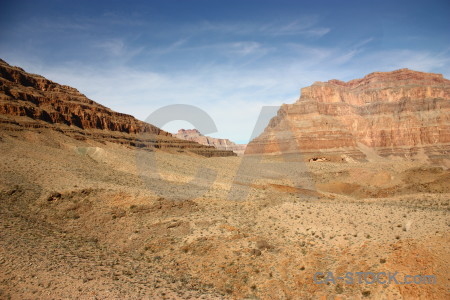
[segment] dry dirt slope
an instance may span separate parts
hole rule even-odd
[[[278,157],[265,158],[265,165],[236,157],[206,158],[202,156],[140,151],[108,142],[103,143],[88,139],[80,141],[56,131],[43,128],[14,131],[9,127],[0,129],[0,200],[0,298],[25,299],[97,298],[102,299],[200,299],[228,298],[237,299],[304,299],[337,296],[343,299],[444,299],[449,298],[449,202],[448,169],[421,161],[391,161],[384,159],[362,163],[294,163],[295,159],[284,165]],[[436,274],[438,285],[367,285],[361,284],[315,285],[312,277],[318,272],[397,271],[401,274]],[[308,189],[296,189],[288,179],[292,174],[314,182]],[[241,198],[228,199],[232,181],[248,192]],[[195,175],[198,167],[209,167],[212,171],[192,184],[187,184]],[[156,161],[161,176],[141,166]],[[247,167],[244,175],[235,176],[241,165]]]

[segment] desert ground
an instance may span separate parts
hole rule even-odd
[[[0,130],[1,171],[0,176],[0,299],[367,299],[449,299],[450,243],[450,173],[447,162],[436,163],[421,157],[406,159],[383,158],[373,155],[365,162],[305,162],[301,156],[252,158],[244,157],[206,157],[163,151],[145,151],[107,142],[78,141],[57,131],[42,128],[34,130]],[[404,274],[434,274],[438,280],[434,285],[368,284],[316,284],[313,280],[315,272],[341,274],[359,272],[398,272],[401,279]]]

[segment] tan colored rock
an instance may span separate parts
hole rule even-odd
[[[239,155],[243,155],[247,144],[237,144],[233,142],[228,139],[220,139],[202,135],[197,129],[180,129],[177,134],[172,135],[180,139],[194,141],[201,144],[205,145],[212,146],[220,150],[225,150],[230,151],[230,150]]]
[[[366,158],[367,149],[382,157],[397,155],[404,157],[411,157],[423,151],[430,158],[444,158],[450,149],[450,80],[443,78],[442,74],[425,73],[404,69],[391,72],[375,72],[364,77],[346,82],[331,80],[327,82],[318,82],[301,90],[301,97],[293,104],[283,104],[278,113],[271,121],[263,133],[248,145],[246,154],[267,153],[273,154],[303,152],[310,158],[317,157],[318,153],[336,154],[339,158],[343,154],[356,158]]]

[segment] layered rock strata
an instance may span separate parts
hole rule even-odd
[[[185,140],[194,141],[201,144],[215,147],[216,149],[223,150],[233,151],[235,153],[239,155],[243,155],[247,144],[236,144],[228,139],[212,138],[214,137],[205,136],[196,129],[180,129],[177,133],[173,135],[174,137]]]
[[[38,75],[28,73],[18,67],[11,66],[4,61],[0,59],[0,125],[3,130],[15,131],[20,130],[29,130],[41,128],[56,130],[80,140],[87,139],[92,139],[102,142],[108,141],[152,150],[156,148],[183,152],[187,151],[209,157],[216,156],[233,156],[236,154],[231,151],[217,149],[212,146],[206,146],[195,142],[177,139],[170,134],[150,124],[140,121],[129,115],[116,112],[89,99],[74,88],[56,83]]]
[[[419,72],[406,69],[401,69],[390,72],[375,72],[364,77],[346,82],[335,80],[324,82],[316,82],[312,85],[302,89],[300,98],[294,104],[283,104],[278,113],[270,122],[263,133],[247,145],[246,154],[254,154],[305,153],[308,159],[327,155],[331,157],[343,155],[365,160],[370,156],[391,156],[412,157],[424,153],[430,158],[448,158],[450,149],[450,80],[446,79],[440,74]]]

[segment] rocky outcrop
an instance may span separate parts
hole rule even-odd
[[[318,82],[301,90],[301,97],[293,104],[283,104],[278,113],[270,122],[264,132],[247,146],[246,154],[267,153],[273,154],[301,152],[307,154],[307,159],[317,157],[318,153],[333,155],[344,155],[364,159],[371,155],[380,156],[412,156],[424,152],[430,157],[447,157],[450,149],[450,81],[439,74],[418,72],[407,69],[402,69],[391,72],[374,72],[362,78],[345,82],[337,80],[331,80],[327,82]]]
[[[56,83],[38,75],[28,73],[18,67],[11,66],[4,61],[0,59],[0,124],[4,130],[29,130],[33,128],[44,128],[57,130],[77,139],[86,139],[90,138],[100,141],[108,141],[128,145],[134,147],[148,148],[171,149],[181,152],[186,151],[206,156],[234,156],[233,151],[220,150],[190,141],[181,140],[173,137],[170,133],[164,131],[153,125],[140,121],[129,115],[116,112],[89,99],[74,88]]]
[[[201,144],[215,147],[216,149],[223,150],[233,151],[235,153],[239,155],[243,155],[247,144],[237,144],[233,142],[228,139],[220,139],[202,135],[197,129],[180,129],[177,134],[173,134],[174,137],[185,140],[194,141]]]

